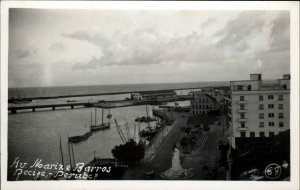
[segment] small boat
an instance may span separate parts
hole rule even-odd
[[[110,121],[106,123],[103,122],[104,116],[104,112],[102,107],[102,120],[101,124],[98,125],[97,123],[97,119],[96,108],[95,111],[95,117],[94,126],[92,123],[92,114],[91,117],[91,122],[90,129],[92,132],[95,131],[109,129],[111,125],[110,122]],[[110,112],[109,115],[111,115]]]
[[[150,137],[150,140],[152,136],[153,138],[165,125],[166,124],[162,122],[158,122],[154,127],[149,126],[139,132],[140,137],[142,137],[146,138]]]
[[[69,137],[68,141],[69,139],[69,142],[73,143],[77,143],[83,141],[83,140],[87,140],[92,134],[91,131],[86,132],[85,134],[71,137]]]
[[[149,117],[141,116],[143,117],[139,117],[135,118],[135,121],[138,122],[148,122],[157,121],[157,119],[156,118],[152,118],[148,116]]]
[[[109,114],[107,116],[108,119],[111,119],[112,118],[112,114],[110,112],[110,108],[109,110]]]
[[[157,121],[157,119],[155,118],[151,118],[153,117],[148,116],[148,109],[146,104],[146,112],[147,116],[145,116],[139,117],[139,116],[136,118],[135,119],[136,122],[148,122]]]

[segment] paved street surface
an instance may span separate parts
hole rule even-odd
[[[206,144],[202,152],[199,156],[190,156],[184,157],[183,163],[182,164],[184,168],[194,168],[195,176],[193,179],[200,180],[204,180],[207,172],[202,169],[204,163],[207,163],[210,171],[215,167],[217,166],[217,163],[219,159],[219,150],[216,148],[218,139],[222,138],[222,126],[214,125],[210,125],[210,131],[207,133],[208,137]],[[205,138],[205,135],[202,135],[201,138]]]

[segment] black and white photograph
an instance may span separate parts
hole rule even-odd
[[[89,183],[121,181],[132,181],[146,183],[166,181],[192,183],[239,181],[259,181],[260,185],[284,182],[286,189],[296,189],[299,182],[299,149],[299,40],[299,27],[293,32],[294,25],[299,19],[299,2],[285,2],[286,8],[228,9],[204,9],[199,2],[187,3],[190,8],[182,7],[165,6],[173,2],[158,3],[151,8],[132,1],[133,8],[122,2],[117,7],[102,5],[96,6],[78,7],[72,8],[67,2],[62,6],[32,6],[26,2],[24,7],[13,4],[5,8],[7,15],[7,48],[0,53],[8,58],[1,61],[1,180],[13,185],[23,182],[38,183],[44,182],[55,183],[63,181],[72,184],[78,182]]]

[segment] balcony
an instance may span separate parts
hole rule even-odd
[[[237,130],[240,131],[244,131],[248,130],[248,127],[238,127]]]
[[[246,113],[248,111],[245,109],[240,109],[239,108],[238,113]]]
[[[238,118],[237,120],[240,122],[245,122],[249,119],[247,118]]]
[[[247,102],[247,100],[241,100],[237,101],[237,104],[246,104]]]

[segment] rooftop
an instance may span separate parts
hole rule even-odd
[[[156,90],[152,91],[139,91],[136,93],[140,93],[142,95],[151,95],[154,94],[152,95],[157,94],[163,94],[167,93],[170,94],[174,94],[175,95],[176,94],[174,90]]]

